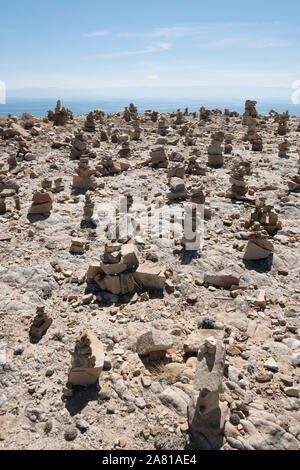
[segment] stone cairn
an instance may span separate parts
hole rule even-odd
[[[48,317],[47,313],[45,311],[45,307],[43,306],[38,306],[36,310],[36,315],[31,326],[30,331],[30,336],[35,337],[39,339],[43,336],[48,329],[52,323],[52,319]]]
[[[232,185],[231,190],[228,195],[231,199],[245,201],[250,202],[254,202],[253,195],[248,194],[248,184],[244,181],[244,177],[251,174],[251,167],[249,162],[245,161],[239,161],[234,165],[232,169],[232,173],[229,180]]]
[[[248,234],[248,242],[243,258],[245,260],[259,260],[268,258],[270,254],[274,253],[274,247],[269,235],[262,225],[257,221],[251,225],[251,230]]]
[[[157,122],[158,120],[158,114],[160,114],[156,111],[153,111],[151,114],[150,118],[152,122]]]
[[[182,125],[184,122],[184,116],[181,110],[179,108],[176,113],[175,118],[174,124],[177,125]]]
[[[218,168],[223,166],[223,160],[224,162],[223,154],[223,150],[222,143],[224,139],[224,133],[219,131],[213,134],[212,134],[210,147],[209,145],[208,150],[208,165],[214,168]]]
[[[257,134],[252,138],[252,151],[258,152],[257,151],[261,152],[263,149],[263,142],[262,137]]]
[[[201,159],[197,158],[197,156],[189,156],[188,161],[186,169],[186,174],[193,175],[198,175],[205,176],[207,171],[207,167],[202,163]]]
[[[170,201],[178,199],[186,199],[186,198],[188,194],[186,189],[184,180],[182,178],[176,177],[171,177],[168,182],[170,189],[171,190],[167,193],[167,197]]]
[[[278,129],[277,131],[278,135],[282,135],[283,136],[287,134],[289,130],[288,127],[288,123],[290,118],[288,110],[287,112],[277,115],[276,119],[278,122]]]
[[[94,114],[95,113],[91,112],[87,115],[84,125],[84,130],[88,132],[92,133],[96,131],[95,119]]]
[[[181,178],[183,179],[185,175],[185,167],[183,163],[175,161],[176,162],[172,162],[169,166],[168,175],[168,180],[169,180],[174,177]]]
[[[58,193],[64,191],[64,186],[62,177],[61,177],[54,179],[54,186],[52,190],[53,193]]]
[[[211,112],[210,110],[207,110],[203,105],[200,109],[200,121],[202,121],[206,122],[210,120]]]
[[[83,214],[83,220],[85,220],[87,222],[93,222],[93,216],[95,205],[94,201],[92,199],[91,194],[88,190],[85,194],[85,198]]]
[[[101,162],[96,166],[97,172],[98,172],[103,176],[110,176],[121,173],[122,171],[126,171],[130,166],[128,163],[119,161],[115,159],[110,155],[105,154],[101,156]]]
[[[282,229],[282,224],[279,220],[278,215],[272,210],[273,206],[269,204],[265,204],[265,199],[261,198],[256,204],[255,208],[251,214],[250,222],[245,223],[245,228],[248,229],[251,227],[254,222],[259,222],[262,226],[267,232],[270,236],[274,236],[277,231]]]
[[[78,129],[76,130],[75,136],[72,142],[72,147],[70,156],[71,160],[79,160],[81,157],[89,155],[88,154],[87,138],[84,134],[82,130]]]
[[[168,132],[168,125],[166,119],[163,117],[161,117],[158,121],[158,128],[157,130],[158,134],[162,136],[166,136]]]
[[[32,202],[33,200],[33,202],[28,212],[30,214],[42,214],[50,212],[52,208],[54,199],[53,193],[51,191],[47,191],[43,189],[40,191],[38,191],[33,194]]]
[[[228,155],[230,155],[231,154],[233,149],[232,142],[233,136],[231,134],[227,134],[226,136],[225,134],[225,140],[224,153]]]
[[[73,176],[73,182],[72,187],[76,189],[88,190],[95,189],[97,185],[94,176],[96,172],[94,168],[90,167],[89,162],[89,157],[81,157],[76,170],[76,175]]]
[[[279,157],[288,157],[288,153],[290,149],[290,145],[287,139],[284,139],[283,141],[278,144],[278,153]]]
[[[294,176],[288,182],[288,187],[290,192],[296,191],[300,190],[300,157],[299,155],[298,164],[298,173]],[[300,155],[300,149],[298,152],[299,152]]]
[[[133,141],[137,141],[141,140],[142,128],[141,128],[138,120],[137,120],[133,122],[133,131],[131,133],[131,138]]]
[[[264,198],[258,202],[254,210],[251,215],[250,221],[245,224],[245,228],[250,230],[248,236],[248,242],[244,256],[244,260],[256,260],[265,259],[274,252],[274,247],[270,237],[274,236],[278,230],[282,229],[282,225],[276,213],[272,211],[273,207],[272,205],[266,205]]]
[[[200,433],[209,438],[215,436],[222,434],[228,412],[227,404],[220,402],[220,396],[223,392],[223,379],[225,363],[225,348],[221,339],[217,339],[213,336],[209,337],[209,330],[207,330],[207,337],[202,339],[198,353],[195,375],[193,385],[192,396],[188,408],[188,420],[191,433]],[[213,329],[211,333],[216,333]]]
[[[255,118],[259,115],[258,114],[256,110],[257,101],[247,100],[246,99],[245,106],[244,118],[250,117]]]
[[[54,112],[50,110],[48,112],[48,120],[52,122],[53,122],[54,126],[64,126],[67,122],[68,120],[73,118],[73,115],[71,110],[67,109],[61,107],[61,101],[59,100],[58,99],[55,110]]]
[[[126,134],[124,134],[119,137],[119,141],[121,144],[121,148],[118,152],[118,155],[121,157],[126,157],[130,155],[131,148],[130,150],[129,136]]]
[[[150,162],[154,168],[167,168],[169,163],[167,154],[164,147],[160,146],[156,146],[151,150],[150,154],[151,160]]]
[[[103,345],[93,333],[85,331],[82,331],[76,340],[74,351],[71,353],[72,359],[68,377],[68,384],[76,386],[87,386],[95,384],[98,382],[100,375],[103,369],[105,356],[104,353]]]
[[[84,240],[80,239],[80,238],[72,239],[71,243],[70,252],[70,253],[83,254],[87,251],[89,250],[89,243]]]
[[[132,119],[131,113],[130,112],[128,108],[129,107],[125,107],[124,114],[123,112],[123,117],[126,122],[130,122]]]
[[[248,128],[243,140],[246,141],[252,142],[257,136],[257,119],[250,116],[245,116],[243,119],[243,124]]]

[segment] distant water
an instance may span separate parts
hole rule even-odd
[[[190,112],[198,112],[200,107],[204,106],[208,109],[213,109],[217,108],[223,111],[226,107],[231,111],[236,111],[241,114],[244,113],[244,100],[231,100],[225,101],[215,100],[175,100],[135,99],[134,102],[140,112],[147,110],[155,110],[161,112],[173,112],[179,109],[184,110],[187,106]],[[6,104],[0,104],[0,116],[5,117],[9,114],[17,117],[21,116],[23,112],[27,112],[37,117],[42,117],[46,116],[49,109],[54,110],[56,103],[56,99],[32,99],[8,98]],[[63,106],[72,110],[74,115],[80,115],[88,113],[95,110],[102,110],[106,113],[115,113],[123,111],[129,103],[129,99],[98,100],[100,99],[90,100],[67,99],[62,101]],[[300,117],[300,105],[295,105],[288,101],[258,101],[257,109],[260,114],[265,115],[272,109],[278,112],[284,112],[289,109],[290,115]]]

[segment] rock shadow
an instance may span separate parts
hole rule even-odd
[[[27,220],[32,224],[33,224],[40,221],[44,221],[48,219],[51,215],[51,212],[46,212],[48,213],[40,214],[28,214],[27,216]]]
[[[244,267],[248,270],[254,270],[259,273],[263,273],[270,272],[272,268],[273,262],[273,254],[274,253],[270,254],[268,258],[260,260],[243,260]]]
[[[183,265],[189,265],[193,259],[200,257],[200,255],[199,251],[188,251],[183,248],[181,250],[177,249],[173,251],[173,255],[175,256],[179,256],[180,262]]]
[[[98,401],[99,384],[95,384],[88,387],[78,386],[72,386],[72,397],[66,399],[66,403],[65,406],[69,413],[72,417],[76,415],[81,413],[83,409],[87,406],[89,402],[94,401]]]

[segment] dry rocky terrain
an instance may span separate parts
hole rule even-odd
[[[208,111],[161,114],[149,111],[139,114],[132,104],[124,113],[106,114],[96,111],[86,116],[74,116],[60,105],[44,119],[24,114],[20,119],[9,117],[0,122],[0,449],[163,449],[275,449],[300,450],[300,192],[299,159],[300,119],[273,111],[265,117],[256,113],[255,102],[247,101],[244,117],[234,112]],[[178,208],[187,203],[204,205],[204,244],[198,249],[190,251],[176,224],[170,243],[165,226],[160,237],[141,231],[134,207],[145,216],[152,205]],[[110,225],[101,211],[111,203],[117,208],[121,196],[128,198],[129,218],[135,222],[136,231],[132,237],[110,236]]]

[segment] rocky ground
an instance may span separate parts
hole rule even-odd
[[[288,182],[298,171],[300,118],[290,117],[286,136],[279,135],[276,114],[257,117],[257,131],[262,139],[262,151],[252,151],[251,142],[243,140],[247,130],[242,116],[214,111],[205,115],[187,113],[183,116],[164,114],[168,127],[158,135],[158,124],[151,119],[151,113],[132,114],[127,123],[123,113],[95,116],[95,129],[85,130],[86,116],[76,116],[57,126],[46,118],[9,119],[0,121],[0,195],[5,201],[6,209],[0,216],[0,449],[182,449],[186,447],[227,449],[277,449],[300,450],[300,284],[300,192],[289,192]],[[205,219],[203,248],[195,252],[186,251],[178,239],[169,245],[162,239],[138,233],[136,243],[141,258],[151,260],[161,266],[167,280],[163,291],[140,288],[132,295],[119,295],[101,291],[97,284],[86,284],[86,274],[90,265],[99,264],[107,240],[106,233],[98,227],[94,235],[90,225],[83,223],[84,191],[74,191],[71,183],[79,162],[70,158],[73,137],[78,128],[83,129],[89,151],[91,167],[97,167],[105,154],[125,164],[125,170],[112,174],[95,173],[96,187],[90,192],[95,205],[117,203],[121,195],[130,193],[135,201],[147,208],[156,203],[168,204],[168,175],[172,152],[177,152],[185,169],[192,155],[205,170],[205,174],[185,174],[184,180],[188,190],[201,184],[206,195],[205,207],[212,213]],[[190,442],[187,409],[192,392],[197,352],[186,355],[186,344],[205,328],[218,331],[226,348],[226,359],[220,400],[228,409],[225,426],[219,436],[212,439],[201,434]],[[227,196],[234,162],[250,161],[252,173],[244,178],[255,198],[264,197],[273,206],[282,226],[272,237],[275,253],[266,260],[244,261],[243,256],[249,235],[244,226],[255,206],[251,201],[237,201]],[[73,387],[72,396],[65,396],[72,353],[78,334],[84,329],[93,332],[102,343],[106,354],[105,369],[100,373],[99,386]],[[147,361],[135,351],[140,334],[153,329],[172,337],[173,344],[163,361]],[[28,215],[34,193],[40,190],[44,178],[62,178],[63,190],[55,194],[50,214]],[[224,165],[218,169],[207,166],[210,138],[217,130],[232,136],[232,152],[224,155]],[[42,338],[35,342],[29,335],[36,308],[41,304],[53,322]],[[136,118],[142,131],[139,140],[129,140],[130,153],[124,157],[118,155],[123,137],[111,142],[113,130],[119,129],[118,136],[131,135]],[[150,153],[157,143],[164,148],[170,160],[168,168],[157,168],[151,164]],[[211,277],[208,283],[204,275],[220,273],[238,278],[238,285],[220,287]],[[81,255],[69,251],[74,237],[89,241],[89,249]],[[286,138],[291,146],[286,156],[278,156],[278,146]],[[8,158],[16,156],[17,165],[9,169]],[[22,155],[17,152],[25,143],[29,150]],[[108,141],[100,139],[102,130],[108,135]],[[171,204],[182,205],[182,200],[174,200]],[[20,202],[19,210],[15,204],[16,194]]]

